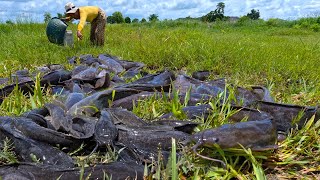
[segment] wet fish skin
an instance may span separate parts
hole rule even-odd
[[[29,163],[25,163],[23,164],[19,164],[3,166],[0,167],[0,175],[3,180],[19,179],[20,180],[34,180],[32,179],[41,180],[54,180],[58,179],[63,180],[80,180],[81,168],[65,168],[57,166],[45,165],[40,165]],[[106,164],[98,164],[92,167],[88,167],[84,168],[84,172],[83,177],[85,178],[90,177],[90,179],[102,179],[106,176],[114,180],[135,179],[143,179],[144,171],[144,166],[138,164],[134,162],[113,162]]]
[[[39,125],[33,121],[27,118],[23,117],[0,117],[0,126],[3,127],[9,124],[18,130],[25,136],[32,139],[54,145],[56,144],[60,144],[64,146],[70,146],[75,145],[79,143],[79,140],[75,138],[70,135],[58,132],[54,130],[43,127]]]
[[[177,76],[174,82],[173,83],[175,89],[181,94],[186,94],[189,90],[191,93],[195,93],[195,88],[196,90],[197,85],[202,83],[202,81],[190,77],[185,75],[177,75]]]
[[[80,72],[74,75],[72,75],[71,79],[73,80],[77,80],[83,82],[87,82],[94,81],[99,73],[98,68],[88,67],[87,69],[83,70]]]
[[[71,126],[71,122],[66,116],[65,109],[58,105],[54,103],[47,103],[43,106],[48,109],[50,116],[52,117],[50,122],[57,131],[66,132],[66,133],[70,132]]]
[[[6,97],[13,91],[16,86],[18,86],[21,91],[26,94],[28,93],[32,93],[33,91],[32,87],[33,87],[35,83],[33,82],[35,81],[29,81],[20,83],[16,84],[13,84],[6,86],[1,89],[0,90],[0,100],[1,104],[5,97]]]
[[[97,112],[96,110],[101,110],[109,107],[109,101],[113,99],[114,100],[116,100],[124,98],[131,95],[139,93],[140,91],[134,89],[124,88],[112,88],[114,89],[110,89],[99,92],[97,92],[87,97],[75,104],[68,110],[67,114],[74,115],[85,113],[89,116],[91,116]],[[115,96],[112,98],[113,91],[115,92]]]
[[[105,109],[109,114],[113,120],[114,124],[117,125],[123,125],[133,127],[143,127],[148,125],[147,123],[137,116],[132,112],[122,108],[109,108]]]
[[[203,84],[198,85],[195,90],[196,93],[209,95],[213,97],[217,97],[219,94],[224,92],[226,90],[223,88],[218,86],[214,86],[203,83]],[[226,94],[227,98],[229,96],[229,92],[227,90]]]
[[[45,116],[49,115],[49,112],[47,108],[43,107],[39,108],[33,109],[23,114],[25,114],[32,113],[41,115],[45,117]]]
[[[113,145],[116,138],[117,138],[118,132],[116,127],[114,124],[113,118],[112,117],[108,111],[103,110],[99,113],[101,114],[99,119],[95,126],[94,138],[95,140],[98,144],[98,146],[102,146]]]
[[[242,106],[231,106],[232,110],[236,111],[234,114],[229,117],[229,120],[232,122],[239,122],[245,118],[248,120],[246,121],[256,121],[268,119],[273,119],[273,118],[270,114],[263,111],[251,108],[244,107]]]
[[[129,83],[117,86],[117,87],[122,88],[130,88],[142,91],[151,91],[149,92],[160,91],[169,92],[171,84],[171,82],[175,80],[175,75],[170,71],[166,71],[159,73],[145,76],[131,83]]]
[[[252,91],[251,89],[251,91],[258,97],[258,100],[263,101],[270,102],[274,102],[274,98],[271,96],[271,92],[265,87],[261,86],[251,86]]]
[[[99,60],[97,61],[101,64],[106,66],[107,70],[111,70],[109,71],[116,73],[114,74],[118,74],[124,71],[125,69],[115,60],[111,57],[107,55],[102,54],[98,55],[98,57]]]
[[[52,71],[45,75],[41,78],[40,82],[42,86],[47,85],[59,85],[64,84],[64,81],[71,79],[71,72],[68,71],[63,69],[59,69],[61,70]]]
[[[143,92],[126,97],[115,101],[112,103],[112,107],[120,107],[124,109],[126,109],[130,111],[133,109],[133,106],[135,103],[136,105],[139,100],[143,100],[151,97],[156,96],[159,98],[163,97],[162,96],[162,93],[158,92],[153,92],[143,91]]]
[[[32,138],[27,137],[21,132],[21,128],[17,128],[17,122],[13,119],[9,117],[1,117],[0,126],[0,138],[9,137],[13,143],[15,153],[21,157],[24,162],[33,162],[33,159],[31,155],[35,155],[35,157],[40,159],[43,164],[58,165],[65,168],[68,167],[74,167],[74,164],[72,158],[63,152],[56,148],[55,148],[48,144],[43,142],[37,141]],[[38,133],[36,130],[32,133]],[[33,121],[25,121],[29,123]],[[42,136],[39,133],[38,136]],[[2,142],[5,139],[1,139]]]
[[[147,158],[145,159],[150,161],[153,157],[157,157],[156,156],[159,151],[159,147],[163,151],[170,151],[172,145],[171,142],[172,138],[175,138],[177,142],[181,142],[189,139],[190,135],[180,131],[170,130],[160,130],[156,127],[152,128],[136,127],[121,126],[117,126],[119,134],[118,135],[118,141],[116,142],[123,144],[127,147],[133,149],[133,151],[138,153],[138,156]]]
[[[95,89],[104,89],[109,87],[111,82],[109,73],[104,70],[102,71],[98,74],[97,79],[95,83]]]
[[[75,66],[71,72],[71,77],[73,77],[79,73],[86,70],[87,69],[91,67],[84,65],[77,65],[79,66]]]
[[[52,64],[48,65],[48,66],[51,71],[56,71],[62,69],[64,69],[63,65],[59,64]]]
[[[192,131],[193,133],[195,127],[196,127],[201,123],[191,122],[193,121],[179,120],[158,120],[156,121],[152,121],[151,125],[160,125],[160,127],[165,125],[168,126],[169,126],[178,131],[180,131],[184,132],[188,134],[192,134]]]
[[[72,116],[74,117],[66,116],[70,119],[71,119],[72,124],[72,128],[70,130],[70,135],[76,139],[78,139],[84,142],[89,139],[93,137],[95,130],[95,126],[97,122],[98,121],[96,117],[80,116]]]
[[[192,77],[194,78],[202,81],[207,80],[211,73],[210,71],[204,70],[202,71],[197,71],[192,73]]]
[[[30,76],[29,70],[25,69],[21,70],[17,70],[14,75],[17,76],[23,77],[27,77]]]
[[[37,124],[43,127],[46,127],[47,129],[47,125],[48,125],[46,120],[45,117],[40,114],[39,114],[32,112],[28,112],[21,115],[24,117],[26,117],[26,118],[31,120]]]
[[[257,105],[257,109],[269,113],[273,118],[276,124],[279,131],[287,132],[293,127],[295,127],[295,124],[292,124],[294,119],[297,117],[300,112],[303,112],[303,116],[297,121],[298,128],[302,128],[307,121],[314,115],[315,115],[315,120],[316,120],[320,119],[320,111],[318,107],[301,106],[297,105],[285,104],[277,103],[262,101],[258,101]]]
[[[66,102],[65,100],[65,105],[68,111],[74,104],[75,104],[85,98],[85,95],[82,93],[78,93],[74,92],[76,93],[70,93],[67,97]]]
[[[112,58],[116,61],[126,70],[130,70],[129,69],[133,70],[133,69],[137,70],[142,68],[146,65],[144,63],[131,61],[127,60],[120,60],[116,58]]]
[[[191,136],[192,141],[197,143],[198,145],[211,147],[215,144],[218,144],[222,149],[239,147],[239,143],[240,144],[247,148],[255,149],[272,148],[276,148],[277,132],[275,124],[270,120],[264,120],[260,121],[253,121],[241,122],[233,124],[226,124],[216,128],[209,129],[196,133]]]
[[[158,73],[154,74],[150,74],[143,77],[131,83],[132,84],[142,84],[159,85],[167,85],[169,84],[176,79],[176,78],[173,72],[171,71],[165,71]]]
[[[117,75],[114,75],[111,80],[112,82],[122,84],[126,82],[126,81],[121,78]]]

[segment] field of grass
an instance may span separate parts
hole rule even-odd
[[[258,23],[252,22],[244,24],[219,23],[209,24],[191,21],[187,22],[176,22],[168,21],[162,22],[139,24],[117,24],[107,25],[106,32],[106,43],[104,47],[92,47],[89,42],[89,29],[87,25],[84,33],[85,41],[75,42],[75,48],[64,47],[49,43],[45,33],[46,25],[29,23],[17,24],[0,24],[0,77],[6,77],[16,70],[25,68],[32,69],[37,66],[56,63],[67,64],[67,58],[84,54],[92,54],[96,55],[105,53],[121,57],[122,59],[143,62],[152,70],[160,70],[166,68],[173,70],[184,70],[189,74],[197,70],[210,70],[214,72],[214,78],[226,77],[229,83],[245,87],[251,85],[263,85],[270,89],[277,102],[314,106],[320,104],[320,33],[306,28],[296,28],[265,23]],[[320,171],[318,155],[320,151],[320,141],[319,134],[320,124],[295,132],[285,140],[276,156],[268,154],[253,154],[249,151],[223,152],[218,150],[214,152],[229,162],[227,174],[224,170],[212,167],[208,162],[201,162],[192,155],[184,157],[177,162],[181,171],[197,179],[214,177],[227,178],[235,177],[239,179],[264,178],[263,171],[281,174],[285,177],[292,177],[297,178],[313,176],[313,172]],[[268,166],[261,166],[261,161],[267,157],[271,157],[273,170]],[[144,115],[141,110],[151,102],[147,101],[138,105],[136,113]],[[220,111],[211,118],[215,119],[227,116]],[[167,102],[152,102],[158,107]],[[75,30],[76,25],[70,25],[70,29]],[[240,158],[245,157],[245,162]]]
[[[129,60],[144,62],[150,67],[157,69],[169,68],[175,70],[185,69],[190,73],[196,70],[213,70],[217,77],[226,77],[232,82],[243,86],[255,84],[265,85],[270,88],[277,101],[281,102],[314,105],[320,103],[319,67],[320,63],[320,33],[305,29],[297,29],[284,27],[260,26],[245,26],[206,24],[196,22],[182,23],[159,22],[155,24],[119,25],[108,25],[106,29],[106,44],[103,48],[89,46],[89,28],[85,29],[85,41],[77,42],[75,48],[66,48],[49,43],[45,34],[46,24],[20,24],[12,25],[0,24],[0,43],[1,47],[0,60],[0,76],[5,76],[16,69],[29,68],[49,63],[67,63],[67,57],[75,56],[83,54],[93,54],[108,53]],[[75,29],[75,25],[71,25],[70,29]]]

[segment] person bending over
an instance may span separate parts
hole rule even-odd
[[[96,6],[88,6],[76,7],[72,2],[68,2],[65,6],[66,16],[66,21],[69,21],[73,19],[80,19],[80,21],[77,28],[77,36],[81,41],[83,38],[82,31],[87,21],[91,23],[90,41],[95,45],[102,46],[104,45],[104,37],[106,21],[107,18],[105,12],[100,8]]]

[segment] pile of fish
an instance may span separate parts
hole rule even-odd
[[[172,137],[181,145],[188,146],[199,156],[208,159],[219,162],[224,165],[223,161],[204,156],[197,152],[197,148],[201,146],[213,147],[217,143],[222,149],[242,146],[259,151],[277,149],[278,132],[286,132],[297,125],[301,128],[314,114],[317,121],[320,117],[320,108],[276,103],[265,87],[255,86],[248,88],[233,86],[235,90],[235,99],[231,106],[236,113],[229,117],[230,123],[223,126],[194,133],[194,128],[200,124],[194,120],[200,117],[206,121],[212,112],[212,108],[208,103],[224,92],[227,98],[230,94],[224,79],[208,80],[211,72],[207,71],[194,72],[191,77],[184,74],[166,70],[152,74],[145,72],[143,63],[125,60],[106,54],[101,54],[96,57],[89,54],[67,59],[74,67],[70,72],[60,65],[51,65],[40,67],[33,74],[26,70],[20,70],[8,78],[0,78],[0,104],[12,91],[16,85],[25,93],[33,93],[34,75],[41,73],[40,85],[59,95],[55,101],[45,104],[42,108],[31,110],[18,117],[0,117],[0,147],[4,146],[3,141],[9,138],[13,143],[15,152],[19,159],[19,163],[0,167],[0,176],[5,179],[79,179],[81,169],[75,165],[75,160],[67,153],[76,150],[82,145],[86,146],[77,153],[87,157],[95,152],[106,152],[110,147],[119,153],[117,161],[84,168],[84,177],[101,178],[105,175],[112,176],[112,179],[143,179],[144,165],[157,160],[159,153],[165,162],[170,155]],[[131,112],[134,106],[138,101],[152,97],[163,98],[163,96],[172,97],[173,88],[178,93],[180,101],[187,104],[182,110],[186,115],[186,120],[177,120],[172,113],[165,114],[159,119],[152,121],[145,121]],[[34,156],[39,162],[34,164]],[[246,122],[240,122],[246,117]],[[293,125],[293,120],[298,123]]]

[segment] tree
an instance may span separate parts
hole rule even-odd
[[[247,14],[247,18],[248,17],[253,20],[256,20],[260,18],[260,14],[259,10],[252,9],[250,13]]]
[[[148,18],[150,22],[154,22],[159,20],[158,17],[159,16],[155,14],[151,14]]]
[[[225,5],[223,2],[219,2],[217,5],[217,9],[216,10],[218,14],[220,14],[224,15],[224,11]]]
[[[146,21],[145,17],[144,19],[143,17],[141,20],[141,23],[145,23]]]
[[[66,17],[66,14],[57,13],[57,17],[59,18],[63,18]]]
[[[7,20],[6,23],[7,24],[13,25],[14,24],[11,20]]]
[[[131,21],[130,17],[126,17],[125,19],[125,23],[131,23]]]
[[[44,22],[48,22],[51,18],[51,14],[48,12],[47,11],[44,15]]]
[[[132,23],[138,23],[140,21],[136,18],[135,17],[132,21]]]
[[[217,20],[217,19],[222,20],[225,18],[224,13],[225,4],[223,2],[219,2],[217,5],[217,6],[215,10],[210,12],[206,15],[201,17],[202,21],[209,22],[213,22]]]
[[[117,23],[124,23],[125,22],[123,16],[121,12],[117,11],[112,14],[114,22]]]
[[[113,16],[107,16],[107,23],[112,24],[116,23]]]

